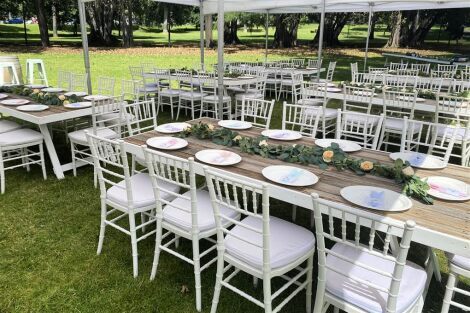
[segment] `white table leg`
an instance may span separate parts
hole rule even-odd
[[[39,128],[43,136],[50,159],[53,166],[53,169],[55,174],[58,179],[64,179],[64,174],[59,160],[50,134],[49,129],[46,124],[40,124]]]

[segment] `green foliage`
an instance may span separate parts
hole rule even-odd
[[[22,96],[30,97],[34,101],[46,105],[51,105],[53,106],[58,105],[62,105],[68,103],[73,103],[82,101],[82,98],[75,95],[67,96],[59,94],[43,92],[38,89],[32,89],[22,86],[0,86],[0,92],[10,93]]]

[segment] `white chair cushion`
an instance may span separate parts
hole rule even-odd
[[[112,125],[116,124],[120,116],[120,113],[116,112],[112,112],[110,113],[102,114],[97,116],[97,120],[101,121],[105,121],[105,123],[112,124]],[[120,122],[122,123],[127,123],[126,116],[132,121],[136,118],[131,114],[127,113],[124,113],[120,119],[121,119]]]
[[[160,95],[165,96],[178,96],[180,94],[180,90],[172,89],[165,89],[161,91],[160,90]]]
[[[281,219],[274,217],[270,217],[270,261],[272,269],[282,267],[292,262],[305,255],[315,247],[315,238],[312,232],[302,227]],[[263,263],[263,253],[262,249],[228,234],[225,239],[225,243],[226,253],[258,269],[262,269]],[[235,235],[255,244],[262,246],[262,234],[253,231],[238,225],[233,228],[231,232]],[[262,219],[250,216],[243,219],[242,223],[256,229],[262,230]]]
[[[374,126],[378,124],[379,118],[378,116],[366,116],[354,114],[347,114],[346,111],[344,115],[343,113],[343,117],[346,121],[353,122],[364,123],[365,125],[366,121],[370,127],[370,125],[374,125]]]
[[[180,94],[180,98],[193,99],[199,99],[201,98],[203,94],[199,92],[181,91]]]
[[[372,312],[381,313],[386,311],[386,306],[388,297],[388,293],[376,289],[357,282],[331,270],[327,269],[326,280],[326,288],[328,292],[340,298],[349,303],[361,308],[367,312]],[[422,295],[425,285],[427,276],[425,270],[416,264],[407,261],[404,267],[403,275],[398,295],[397,301],[396,312],[405,312]],[[390,288],[391,279],[357,265],[348,262],[329,254],[326,262],[329,267],[336,269],[344,273],[348,273],[352,277],[359,278],[384,288]],[[341,255],[350,260],[367,265],[378,270],[389,273],[393,273],[395,263],[373,255],[350,246],[338,242],[331,250],[336,253]]]
[[[191,211],[190,201],[179,197],[172,201],[172,204],[187,209],[187,212],[181,210],[170,205],[166,206],[163,211],[163,220],[188,231],[192,229],[192,224],[190,211]],[[209,192],[204,190],[196,190],[197,197],[197,211],[198,227],[200,231],[215,229],[215,220]],[[235,211],[224,206],[220,206],[221,213],[231,218],[236,219],[238,213]],[[190,190],[183,195],[190,197]]]
[[[7,120],[0,120],[0,133],[4,133],[7,132],[21,128],[21,125],[13,121]]]
[[[137,208],[145,207],[155,205],[156,200],[155,199],[153,188],[150,177],[147,173],[140,173],[130,177],[133,201],[134,206]],[[125,180],[119,182],[117,186],[113,186],[107,190],[107,199],[122,206],[127,207],[128,202]],[[157,183],[166,189],[175,192],[175,193],[179,191],[179,186],[160,181]],[[166,200],[171,200],[175,196],[165,193],[161,193],[162,198]]]
[[[86,137],[85,130],[86,130],[91,133],[93,133],[93,129],[91,126],[90,128],[79,130],[69,133],[68,134],[70,140],[76,143],[83,145],[88,145]],[[118,134],[114,131],[110,129],[106,128],[101,128],[96,131],[96,135],[103,138],[108,139],[114,139],[118,138]]]
[[[144,88],[140,88],[139,91],[141,93],[153,93],[158,91],[158,87],[156,86],[147,86]]]
[[[470,129],[463,127],[457,126],[459,127],[443,126],[439,126],[437,132],[438,136],[442,137],[445,133],[448,137],[455,129],[455,136],[456,140],[461,141],[463,140],[468,141],[470,140]]]
[[[235,93],[244,93],[247,91],[244,88],[240,87],[228,87],[227,90],[228,90]]]
[[[323,100],[318,98],[319,99],[313,98],[307,98],[303,99],[299,99],[297,102],[297,104],[301,105],[305,105],[320,106],[323,104]]]
[[[239,93],[241,94],[236,94],[235,98],[238,100],[242,101],[243,98],[250,99],[262,99],[264,98],[263,94],[259,93]]]
[[[204,96],[203,99],[205,101],[218,101],[219,98],[218,95],[210,95],[208,96]],[[230,101],[231,99],[231,97],[229,96],[224,96],[223,99],[223,101]]]
[[[454,255],[449,255],[450,262],[458,266],[467,270],[470,270],[470,258],[462,257],[464,256]]]
[[[319,107],[314,107],[305,109],[305,114],[313,115],[315,116],[318,114],[322,115],[323,111],[321,106],[317,106]],[[326,118],[332,118],[336,117],[338,112],[337,109],[326,108],[325,110],[325,114],[324,114]]]
[[[43,140],[43,136],[41,133],[31,129],[23,128],[19,129],[0,134],[0,146],[18,145],[27,144],[29,143]]]
[[[266,81],[267,84],[276,84],[281,81],[279,79],[271,78],[267,78]]]

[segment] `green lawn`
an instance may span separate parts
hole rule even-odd
[[[159,272],[155,281],[150,282],[149,278],[154,246],[153,237],[139,243],[139,277],[133,280],[130,241],[128,237],[112,229],[108,228],[102,255],[95,255],[99,226],[99,191],[93,187],[93,175],[91,167],[79,168],[77,178],[67,172],[64,180],[56,180],[48,163],[48,180],[43,182],[39,169],[34,168],[30,174],[21,169],[6,172],[7,193],[0,196],[0,312],[195,312],[193,272],[190,266],[165,253],[161,257]],[[129,78],[128,66],[150,61],[161,67],[189,67],[198,62],[198,50],[191,46],[171,48],[99,49],[91,52],[91,63],[93,82],[100,76],[111,76],[120,79]],[[20,47],[0,48],[0,54],[17,54],[23,65],[26,58],[42,58],[45,62],[51,85],[56,84],[57,69],[62,69],[77,72],[84,72],[81,49],[55,48],[47,50],[35,49],[27,50]],[[349,79],[349,62],[361,61],[359,51],[348,49],[327,50],[326,61],[338,60],[337,81]],[[261,312],[258,307],[223,288],[218,312]],[[443,254],[439,253],[443,278],[441,284],[433,280],[424,312],[439,312],[447,276],[447,267]],[[263,60],[263,50],[245,48],[240,50],[226,49],[226,59],[252,61]],[[212,295],[215,270],[214,266],[202,275],[203,291],[203,312],[209,312]],[[294,56],[314,56],[315,52],[304,48],[286,51],[277,50],[272,52],[270,60]],[[278,202],[273,202],[273,215],[289,218],[291,206]],[[58,142],[60,158],[64,161],[70,160],[70,150],[58,133],[53,139]],[[298,296],[286,307],[285,312],[298,312],[304,309],[304,296]],[[253,289],[250,277],[242,276],[236,282],[258,295],[262,296],[262,288]],[[277,104],[273,118],[272,127],[280,127],[281,106]],[[371,53],[370,65],[382,65],[384,61],[378,53]],[[308,212],[300,210],[298,220],[303,225],[307,225],[309,220]],[[208,50],[206,63],[216,63],[216,55],[214,50]],[[419,262],[418,247],[413,247],[411,258]],[[170,121],[169,113],[159,115],[159,123]],[[460,287],[470,291],[470,281],[466,280]],[[190,244],[184,243],[180,250],[190,252]],[[189,286],[189,293],[181,293],[182,284]],[[445,54],[445,51],[428,51],[433,54]]]

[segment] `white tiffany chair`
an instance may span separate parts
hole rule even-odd
[[[266,84],[267,76],[268,72],[264,70],[259,70],[261,71],[257,71],[255,75],[258,80],[255,84],[248,86],[248,88],[241,93],[237,93],[235,96],[235,111],[236,116],[239,116],[241,108],[241,105],[243,98],[248,99],[259,99],[263,100],[265,97]]]
[[[381,149],[382,145],[385,144],[387,150],[388,145],[399,146],[398,143],[391,141],[391,137],[401,137],[403,131],[404,123],[403,117],[407,117],[410,119],[414,118],[415,105],[416,105],[417,92],[388,91],[386,89],[383,93],[383,113],[385,117],[377,149]]]
[[[203,94],[200,91],[199,83],[197,85],[197,79],[195,79],[190,71],[183,71],[177,70],[176,75],[179,82],[179,89],[180,89],[178,105],[176,119],[179,119],[180,110],[184,108],[185,112],[189,109],[191,113],[191,118],[195,120],[195,113],[201,110],[201,103]]]
[[[291,95],[291,99],[294,104],[297,100],[299,95],[300,95],[300,91],[302,87],[303,77],[303,73],[294,73],[288,70],[282,70],[281,74],[281,78],[280,89],[278,95],[279,96],[278,101],[281,95],[285,93],[285,97],[288,97],[289,93]]]
[[[453,74],[450,76],[454,76],[455,75],[457,71],[458,65],[450,65],[438,64],[437,67],[437,71],[440,72],[449,72]]]
[[[441,77],[436,77],[431,79],[428,77],[418,77],[416,83],[416,89],[424,91],[430,91],[434,93],[440,93],[442,86],[443,82],[443,78]]]
[[[320,115],[313,115],[309,113],[310,106],[306,105],[289,104],[284,101],[283,106],[282,129],[292,130],[301,133],[302,135],[315,138],[318,128],[320,117]]]
[[[449,276],[444,297],[443,302],[441,313],[448,313],[451,305],[462,310],[468,312],[470,311],[470,306],[468,300],[465,305],[464,303],[459,303],[453,300],[455,294],[457,293],[461,294],[467,301],[470,297],[470,292],[457,287],[459,275],[470,279],[470,258],[457,255],[448,255],[449,263]]]
[[[388,73],[389,69],[390,68],[384,67],[369,67],[368,70],[368,72],[374,74],[374,73],[377,74],[384,74]]]
[[[134,67],[130,66],[129,69],[131,74],[132,80],[141,82],[138,91],[139,95],[143,95],[146,101],[151,95],[157,96],[158,88],[157,80],[154,75],[149,74],[145,74],[143,67]]]
[[[336,139],[344,139],[354,141],[356,142],[364,148],[376,150],[384,117],[382,115],[378,116],[365,113],[346,111],[342,111],[338,109],[336,132]]]
[[[404,123],[402,131],[402,135],[400,148],[400,152],[414,151],[436,156],[447,164],[448,162],[454,145],[456,129],[454,128],[444,128],[441,134],[438,134],[438,130],[443,128],[444,125],[436,123],[424,121],[412,120],[404,116]]]
[[[322,83],[307,81],[303,81],[301,87],[300,91],[300,95],[297,99],[296,105],[297,104],[301,105],[320,106],[323,104],[324,96],[324,89],[322,89],[325,85]]]
[[[346,206],[319,199],[317,194],[312,194],[313,207],[315,216],[316,237],[318,244],[318,281],[315,302],[314,313],[326,312],[329,306],[335,307],[334,312],[344,311],[357,313],[374,312],[400,313],[409,312],[421,312],[424,301],[423,297],[427,276],[425,270],[419,266],[406,260],[415,225],[413,221],[400,222],[389,218],[372,214],[362,210],[356,210]],[[389,254],[390,243],[396,233],[402,238],[395,254]],[[376,232],[384,234],[384,241],[376,240]],[[354,230],[354,239],[347,236],[348,229]],[[368,242],[361,243],[360,238],[368,237]],[[327,212],[327,219],[323,219],[322,212]],[[325,239],[334,244],[326,246]],[[370,224],[370,228],[360,226]],[[334,230],[336,224],[340,229]]]
[[[200,118],[204,115],[208,116],[210,114],[217,119],[222,119],[226,116],[231,119],[231,97],[227,95],[224,89],[222,100],[222,116],[219,116],[219,108],[218,81],[216,75],[213,73],[198,73],[199,85],[200,89],[200,93],[203,94],[201,107]]]
[[[397,70],[397,75],[406,76],[412,76],[412,77],[420,75],[419,74],[419,70],[415,69],[401,69]]]
[[[100,189],[101,209],[101,217],[99,239],[98,243],[97,254],[101,254],[103,245],[106,227],[110,226],[131,237],[131,242],[133,265],[133,276],[138,277],[138,251],[137,244],[142,240],[156,233],[156,230],[149,231],[138,238],[137,231],[156,222],[156,216],[150,212],[155,209],[155,198],[150,177],[147,173],[139,173],[135,175],[131,175],[128,162],[128,157],[125,151],[123,141],[114,141],[93,135],[87,132],[86,137],[92,153],[95,167],[98,177]],[[161,195],[167,199],[175,198],[172,194],[179,191],[178,186],[169,184],[164,182],[158,182],[172,193]],[[137,224],[136,216],[142,213],[148,217],[147,221]],[[128,219],[128,225],[122,222],[123,217]]]
[[[456,93],[462,93],[460,92],[470,91],[470,77],[466,79],[463,79],[463,78],[459,80],[455,79],[453,82],[452,87],[452,91]]]
[[[305,59],[301,58],[292,58],[294,59],[290,59],[290,63],[294,66],[298,66],[303,67],[305,62]]]
[[[251,122],[253,126],[262,128],[269,129],[271,118],[275,103],[274,100],[268,101],[270,100],[253,99],[249,98],[247,99],[243,98],[242,102],[241,115],[241,120],[244,121]]]
[[[73,174],[76,176],[77,162],[79,166],[84,163],[92,165],[93,162],[91,153],[86,136],[86,131],[89,131],[91,134],[108,139],[116,139],[121,137],[121,123],[122,121],[121,108],[123,100],[121,96],[117,97],[112,97],[100,100],[92,100],[92,127],[78,130],[68,133],[68,137],[71,145],[72,163]],[[95,171],[95,186],[97,176]],[[121,112],[116,115],[115,112]]]
[[[413,70],[418,70],[419,72],[429,74],[430,70],[430,63],[420,63],[418,64],[410,64],[410,68]]]
[[[97,94],[99,95],[114,96],[115,88],[115,80],[114,78],[106,77],[98,77]]]
[[[374,72],[370,73],[361,73],[357,72],[352,74],[352,83],[361,84],[370,84],[372,85],[377,83],[378,77],[383,77],[385,80],[385,76],[387,76],[387,74]]]
[[[435,121],[443,125],[438,130],[439,137],[449,129],[456,129],[455,136],[455,145],[459,147],[460,154],[454,153],[451,155],[461,159],[461,166],[468,166],[470,161],[470,110],[469,99],[463,97],[451,96],[452,95],[438,94],[436,102],[436,112]]]
[[[172,87],[172,82],[171,75],[169,70],[156,69],[156,74],[160,76],[165,78],[157,80],[158,86],[158,102],[157,113],[161,107],[162,112],[163,110],[163,106],[170,106],[171,119],[173,119],[174,110],[175,106],[178,107],[179,103],[179,98],[180,90]]]
[[[333,78],[337,62],[329,62],[329,63],[325,79],[320,79],[320,83],[321,82],[331,83],[333,80]]]
[[[350,65],[351,69],[351,81],[354,81],[354,77],[356,73],[359,73],[358,67],[358,63],[356,61],[355,63],[351,63]]]
[[[207,258],[208,254],[216,249],[215,241],[212,237],[216,234],[215,220],[212,210],[209,191],[196,188],[196,175],[194,169],[194,159],[190,158],[187,160],[183,159],[144,148],[144,152],[151,179],[153,184],[156,202],[156,237],[154,259],[150,278],[152,281],[156,277],[159,261],[160,253],[164,251],[192,265],[195,278],[196,302],[196,309],[201,312],[201,272],[206,269],[216,261],[215,257]],[[192,244],[192,256],[188,257],[172,249],[171,244],[178,245],[179,238],[190,240]],[[239,213],[226,207],[220,208],[229,218],[239,220]],[[176,186],[187,191],[181,194],[169,190],[161,182],[171,186]],[[201,251],[200,243],[204,239],[211,243],[207,249]],[[161,196],[170,193],[174,198],[170,199]],[[207,260],[201,267],[201,260],[205,256]],[[228,227],[233,223],[228,220],[224,225]]]
[[[343,111],[357,111],[363,113],[370,114],[372,106],[372,101],[375,95],[374,89],[365,88],[359,87],[347,86],[343,86],[343,103],[342,107]]]
[[[70,81],[71,81],[69,90],[73,92],[88,92],[87,85],[87,74],[85,74],[71,73]]]
[[[57,82],[57,87],[68,91],[71,90],[71,77],[72,73],[67,71],[59,70],[58,69]]]
[[[30,165],[37,164],[41,166],[44,179],[47,179],[43,147],[43,138],[42,134],[34,130],[20,127],[17,123],[2,119],[0,122],[0,190],[2,195],[5,191],[6,186],[5,171],[25,166],[28,171],[30,170]]]
[[[307,65],[307,67],[312,68],[320,69],[322,64],[322,59],[309,59]]]
[[[403,88],[407,87],[412,79],[412,77],[405,75],[398,75],[386,74],[382,77],[384,77],[384,84],[386,87],[390,87]]]
[[[121,80],[121,94],[123,101],[127,101],[131,102],[138,101],[139,99],[139,90],[141,86],[142,88],[142,84],[140,81],[134,80]]]
[[[267,71],[268,71],[266,82],[266,91],[268,91],[270,96],[272,96],[272,92],[274,91],[274,98],[278,100],[278,94],[279,88],[281,81],[281,68],[277,67],[277,63],[276,66],[269,67]]]
[[[311,308],[313,258],[315,247],[315,237],[310,231],[302,227],[270,215],[269,204],[269,190],[268,185],[253,182],[243,179],[225,175],[206,166],[205,171],[217,228],[217,273],[211,313],[216,313],[222,286],[227,288],[264,309],[267,313],[278,312],[296,295],[306,289],[306,312],[311,313]],[[241,271],[263,281],[263,299],[259,300],[231,284],[230,281]],[[224,212],[223,207],[228,207],[242,215],[243,219],[239,221],[233,219]],[[276,291],[272,290],[271,280],[277,277],[285,279],[286,283]],[[230,229],[225,225],[230,222],[236,225]],[[287,294],[288,289],[291,293]]]
[[[390,62],[388,66],[390,71],[395,71],[407,69],[408,65],[408,63],[396,63]]]

